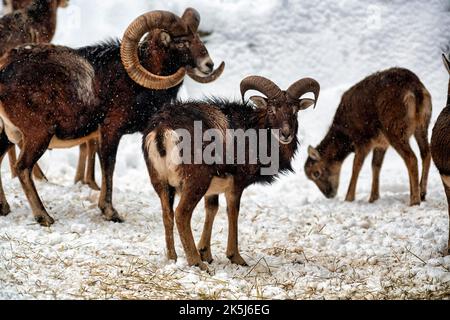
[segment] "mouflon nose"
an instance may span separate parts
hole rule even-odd
[[[210,57],[209,56],[200,60],[197,64],[199,70],[203,73],[208,74],[212,72],[214,67],[214,63]]]
[[[211,61],[209,61],[205,64],[208,69],[209,67],[210,72],[212,72],[214,68],[214,63]]]
[[[281,130],[281,136],[286,139],[286,140],[290,138],[291,134],[290,130],[290,126],[288,124],[284,124]]]

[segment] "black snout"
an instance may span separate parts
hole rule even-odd
[[[332,199],[336,197],[337,192],[335,191],[330,187],[328,187],[325,192],[323,192],[326,198],[328,199]]]
[[[214,64],[211,60],[211,62],[207,62],[205,65],[207,66],[205,67],[208,67],[210,72],[212,72],[214,69]]]
[[[331,193],[326,193],[325,196],[327,199],[333,199],[334,197],[335,196]]]
[[[291,135],[289,131],[281,131],[281,136],[286,140],[288,140],[289,139]]]

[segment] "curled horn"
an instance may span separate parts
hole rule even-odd
[[[305,78],[298,81],[293,84],[288,88],[287,93],[290,98],[294,100],[298,100],[300,97],[309,92],[312,92],[314,95],[314,101],[315,99],[314,108],[315,106],[320,93],[320,84],[315,80],[311,78]]]
[[[188,68],[187,70],[187,74],[195,81],[201,83],[209,83],[214,81],[219,78],[222,74],[224,70],[225,66],[225,62],[222,62],[219,67],[212,72],[208,75],[204,76],[201,76],[197,74],[194,68]]]
[[[192,31],[196,33],[198,30],[198,29],[200,22],[200,15],[197,10],[196,10],[192,8],[187,8],[181,18],[188,26]]]
[[[283,95],[282,90],[274,83],[270,80],[266,78],[259,76],[250,76],[242,80],[240,87],[242,98],[244,101],[246,92],[250,90],[254,90],[258,91],[263,94],[270,99],[274,99],[276,100],[280,99]]]
[[[145,69],[139,61],[138,52],[139,42],[144,34],[155,29],[162,29],[172,33],[180,33],[184,31],[185,27],[180,18],[172,13],[165,11],[153,11],[142,15],[133,21],[129,26],[125,32],[121,46],[121,56],[122,62],[130,78],[143,87],[150,89],[161,90],[170,88],[180,84],[183,80],[187,70],[180,68],[175,74],[168,76],[162,76],[156,75]]]

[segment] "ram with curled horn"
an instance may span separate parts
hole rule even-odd
[[[98,139],[98,149],[102,170],[102,180],[99,207],[107,220],[118,222],[122,220],[112,203],[113,177],[118,146],[123,135],[143,131],[154,113],[165,103],[175,100],[187,70],[192,69],[203,82],[216,80],[223,71],[223,63],[216,70],[207,50],[196,32],[200,19],[197,11],[189,7],[181,18],[168,11],[152,11],[137,18],[127,29],[121,42],[116,40],[78,49],[49,45],[28,45],[15,48],[6,55],[0,74],[0,116],[5,125],[0,137],[0,157],[15,144],[22,144],[23,148],[16,165],[16,170],[31,207],[35,219],[44,227],[54,223],[42,203],[37,192],[30,172],[36,162],[48,148],[67,148]],[[0,187],[0,200],[1,214],[9,214],[9,207],[2,189]]]
[[[287,91],[283,91],[274,83],[268,79],[258,76],[251,76],[241,81],[241,91],[244,102],[230,102],[218,99],[194,102],[178,102],[164,107],[153,117],[143,139],[143,150],[152,183],[161,200],[168,258],[177,259],[174,244],[173,229],[176,224],[189,265],[198,266],[202,269],[207,269],[205,262],[213,262],[210,246],[213,223],[219,206],[219,194],[226,194],[229,228],[227,256],[233,264],[246,265],[245,260],[241,257],[238,246],[238,219],[241,197],[246,188],[255,183],[272,183],[278,175],[292,171],[291,162],[298,148],[298,112],[316,104],[320,90],[319,83],[311,78],[302,79],[294,83]],[[197,158],[198,148],[184,149],[182,145],[186,146],[185,138],[196,136],[196,123],[201,124],[203,136],[211,134],[211,130],[216,133],[214,150],[226,150],[226,158],[222,152],[214,151],[216,155],[221,153],[222,157],[214,157],[213,161],[205,159],[205,151],[210,148],[206,143],[201,151],[203,157],[201,163],[193,162]],[[206,217],[204,230],[197,250],[192,234],[190,223],[193,211],[203,196],[205,200]],[[245,100],[245,94],[251,90],[256,90],[266,97],[252,95],[251,102]],[[180,200],[174,212],[173,199],[178,192]],[[244,155],[243,161],[227,161],[235,158],[236,154]],[[245,132],[243,141],[235,134],[240,131]],[[255,139],[246,139],[246,134],[256,133]],[[256,150],[257,158],[252,159],[250,150]],[[314,99],[302,97],[308,93],[313,93]],[[271,161],[262,161],[268,154]],[[180,137],[183,132],[190,135]],[[271,134],[266,133],[270,129]]]

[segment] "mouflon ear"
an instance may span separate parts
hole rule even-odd
[[[299,110],[305,110],[314,105],[315,105],[316,101],[313,99],[307,98],[303,98],[305,99],[300,99],[299,104]]]
[[[164,31],[161,31],[160,36],[160,40],[162,44],[166,47],[168,47],[170,44],[172,40],[170,34]]]
[[[252,96],[249,100],[259,108],[266,108],[268,104],[267,101],[267,99],[259,96]]]
[[[318,150],[314,148],[311,146],[309,146],[308,149],[308,154],[310,158],[316,161],[320,161],[321,160],[321,156]]]

